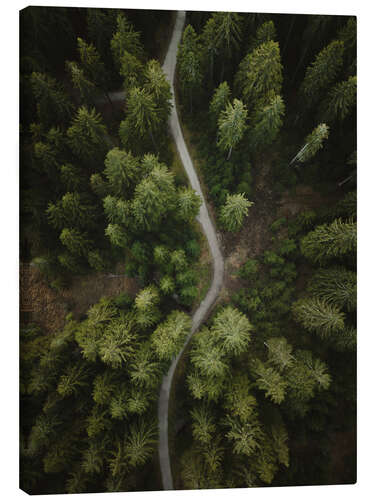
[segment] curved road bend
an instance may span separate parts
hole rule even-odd
[[[176,109],[174,90],[174,78],[178,45],[183,31],[186,13],[180,10],[177,15],[173,33],[163,65],[163,69],[171,85],[172,93],[172,109],[170,119],[170,128],[182,162],[192,187],[202,199],[202,204],[197,218],[208,241],[214,269],[213,278],[210,289],[193,316],[191,331],[179,353],[173,360],[168,372],[163,378],[159,397],[158,408],[159,434],[159,457],[163,489],[168,490],[174,489],[170,463],[168,440],[168,410],[171,385],[176,366],[184,350],[194,333],[199,327],[218,296],[223,283],[224,269],[224,261],[219,246],[215,230],[209,216],[205,200],[191,159],[183,137]]]

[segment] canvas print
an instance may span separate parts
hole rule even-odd
[[[356,17],[348,16],[93,8],[29,7],[20,12],[20,488],[30,494],[85,493],[346,484],[356,483]]]

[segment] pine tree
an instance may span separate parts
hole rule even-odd
[[[356,309],[357,293],[357,282],[356,273],[342,268],[333,267],[328,269],[322,269],[315,272],[308,285],[307,290],[314,296],[326,301],[327,303],[334,304],[340,308],[344,307],[349,311],[353,311]]]
[[[192,418],[192,428],[193,438],[197,440],[206,445],[212,440],[216,428],[213,417],[208,406],[206,405],[200,405],[193,408],[190,413]]]
[[[260,442],[263,436],[263,432],[256,416],[246,423],[242,423],[240,420],[227,415],[226,419],[226,423],[229,427],[229,430],[226,435],[229,440],[234,442],[233,447],[233,453],[250,456],[260,448]]]
[[[323,338],[327,338],[343,330],[344,330],[344,323],[345,315],[337,306],[330,304],[318,298],[309,298],[307,299],[300,299],[292,305],[292,311],[296,321],[300,323],[309,331],[313,331]]]
[[[160,377],[160,369],[159,364],[156,360],[153,350],[150,344],[144,343],[137,351],[130,366],[130,376],[133,383],[140,387],[154,388],[158,382]]]
[[[328,96],[322,107],[322,111],[323,119],[328,122],[332,122],[338,120],[342,121],[350,112],[356,103],[357,85],[357,76],[351,76],[345,81],[341,82],[336,85],[329,91]]]
[[[317,100],[322,90],[332,83],[337,75],[343,64],[344,42],[335,40],[322,50],[316,57],[313,63],[307,68],[305,76],[301,86],[301,92],[310,107],[316,100]]]
[[[223,62],[221,74],[221,79],[222,81],[225,69],[224,64],[232,59],[238,50],[240,45],[242,30],[240,14],[231,12],[217,12],[212,15],[215,25],[215,44],[218,48]]]
[[[135,87],[139,87],[141,85],[143,78],[142,79],[144,69],[143,64],[132,54],[125,50],[121,57],[121,66],[119,71],[121,76],[123,77],[123,86],[126,96],[129,96],[131,89]]]
[[[215,316],[211,330],[212,335],[214,335],[225,353],[231,355],[238,355],[245,351],[251,339],[250,332],[253,328],[245,315],[236,309],[230,306],[228,306]]]
[[[170,83],[167,81],[166,76],[158,61],[154,60],[150,60],[147,64],[144,73],[145,82],[144,83],[144,89],[153,97],[160,116],[160,120],[162,123],[166,123],[170,114],[172,105],[171,102],[172,96]]]
[[[284,400],[287,386],[287,383],[279,373],[271,367],[268,367],[261,362],[258,358],[254,363],[252,367],[256,376],[256,384],[258,388],[265,391],[265,395],[271,399],[274,403],[279,404]]]
[[[99,354],[102,361],[113,368],[119,368],[133,356],[135,349],[135,342],[136,336],[134,330],[134,323],[130,318],[122,317],[111,321],[106,328],[104,335],[100,343]]]
[[[159,320],[160,314],[157,306],[158,306],[160,299],[159,294],[157,289],[154,285],[150,285],[140,291],[137,295],[135,299],[136,319],[137,323],[142,327],[148,327],[154,325]]]
[[[32,72],[30,79],[31,86],[37,105],[37,111],[40,123],[41,121],[45,127],[55,124],[67,123],[70,118],[72,111],[72,104],[54,78],[42,73]]]
[[[81,65],[85,75],[92,82],[104,92],[108,100],[112,105],[111,100],[107,92],[108,80],[106,68],[96,48],[93,44],[89,44],[84,40],[78,36],[77,42]]]
[[[147,424],[145,420],[138,420],[130,425],[129,429],[129,433],[125,439],[124,448],[124,455],[129,464],[133,467],[137,467],[147,462],[153,454],[155,441],[155,432],[153,425]]]
[[[121,66],[121,59],[125,51],[129,52],[132,55],[141,60],[143,59],[143,48],[140,39],[140,33],[135,31],[133,27],[122,12],[117,15],[117,29],[112,38],[110,43],[114,61],[119,69]]]
[[[231,155],[233,147],[241,140],[247,127],[246,123],[247,113],[246,105],[245,107],[241,100],[234,99],[233,104],[229,103],[226,107],[224,111],[221,112],[218,122],[218,146],[225,150],[229,150],[227,159],[229,159]]]
[[[222,379],[227,375],[229,368],[227,362],[224,358],[224,353],[220,345],[215,340],[214,336],[207,329],[203,329],[198,335],[195,335],[190,358],[194,367],[200,375],[198,376],[202,377]],[[203,394],[207,390],[203,389]]]
[[[340,219],[336,219],[330,224],[325,224],[314,227],[316,228],[301,239],[301,252],[305,257],[314,262],[322,262],[330,258],[350,254],[355,251],[357,242],[357,223],[352,221],[344,222]]]
[[[125,248],[128,242],[126,233],[124,231],[120,225],[116,224],[113,224],[109,223],[105,230],[105,233],[108,237],[112,245],[117,246],[123,248]]]
[[[317,126],[312,132],[311,134],[307,136],[305,140],[305,144],[293,159],[291,160],[290,165],[294,163],[295,161],[304,163],[312,158],[323,146],[323,140],[328,138],[329,132],[329,127],[324,123]]]
[[[70,73],[71,79],[74,87],[78,89],[80,96],[85,104],[93,106],[95,97],[98,92],[95,86],[85,75],[83,69],[79,67],[77,63],[67,61],[66,64],[67,68]]]
[[[230,102],[230,97],[231,91],[228,84],[225,80],[216,88],[210,102],[209,110],[215,124],[216,124],[220,115],[227,107]]]
[[[93,160],[98,158],[98,153],[100,154],[104,151],[106,144],[107,131],[100,114],[96,113],[94,108],[89,111],[85,106],[79,108],[75,118],[71,127],[67,130],[67,134],[72,151],[80,158],[83,160]]]
[[[201,51],[199,46],[198,37],[193,27],[189,24],[184,30],[181,43],[178,50],[177,61],[178,74],[183,94],[189,96],[190,104],[190,112],[192,112],[193,106],[193,96],[199,88],[202,80],[201,63],[200,57]]]
[[[282,97],[278,96],[272,96],[268,104],[257,111],[255,117],[255,123],[253,128],[251,131],[251,141],[255,149],[259,147],[271,144],[277,136],[283,122],[282,119],[285,113],[285,106]]]
[[[265,43],[276,40],[276,31],[273,20],[269,20],[260,25],[257,29],[255,37],[253,42],[251,46],[252,50],[253,50]]]
[[[104,173],[108,181],[108,183],[114,195],[119,196],[126,196],[129,189],[139,176],[139,165],[137,160],[130,152],[126,152],[118,148],[112,148],[107,154],[105,160],[105,166]]]
[[[92,242],[87,237],[86,233],[82,233],[76,229],[72,229],[64,228],[60,235],[60,240],[63,245],[67,247],[67,248],[72,254],[76,254],[81,256],[85,256],[88,252],[91,246],[92,246]]]
[[[251,419],[252,415],[256,408],[257,404],[256,398],[250,393],[250,382],[247,376],[243,374],[239,375],[235,375],[232,380],[231,380],[225,393],[225,397],[224,408],[232,415],[239,418],[243,423]]]
[[[63,398],[72,395],[77,395],[79,390],[83,387],[87,385],[87,372],[82,364],[69,365],[68,367],[60,378],[57,387],[57,391]]]
[[[221,207],[220,215],[220,219],[225,229],[229,231],[238,231],[241,227],[243,223],[243,219],[248,215],[248,208],[252,206],[253,202],[248,201],[244,194],[239,194],[229,195],[228,193],[225,205]]]
[[[162,324],[160,324],[151,336],[151,342],[159,359],[164,360],[171,360],[178,353],[191,329],[191,319],[186,313],[179,311],[173,311]]]
[[[293,363],[292,348],[284,337],[275,337],[267,340],[267,342],[265,343],[268,350],[268,361],[275,366],[278,370],[282,371]]]
[[[235,78],[235,85],[241,92],[248,105],[252,107],[259,100],[273,91],[275,95],[280,95],[282,80],[282,69],[279,46],[278,42],[270,41],[262,44],[245,57],[239,66],[238,72]]]
[[[209,75],[210,80],[210,84],[213,85],[214,73],[214,65],[216,56],[218,55],[219,49],[217,45],[216,34],[216,24],[214,18],[211,16],[207,21],[204,27],[200,38],[203,54],[203,68],[207,68]]]

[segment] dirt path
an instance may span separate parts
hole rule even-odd
[[[158,410],[159,432],[159,457],[163,488],[167,490],[173,489],[173,481],[171,472],[168,441],[168,411],[171,386],[176,367],[183,352],[194,333],[199,327],[218,297],[223,283],[224,269],[224,260],[220,250],[216,232],[209,216],[206,204],[199,181],[183,137],[176,109],[173,83],[176,64],[177,51],[185,21],[186,12],[178,12],[173,33],[163,67],[168,79],[171,84],[173,96],[172,100],[173,106],[170,119],[170,128],[182,162],[192,187],[202,199],[202,204],[197,218],[208,241],[213,264],[213,279],[208,293],[193,315],[191,331],[179,353],[173,361],[167,374],[163,379],[159,397]]]
[[[190,156],[185,143],[178,118],[176,109],[173,83],[175,71],[178,46],[184,26],[186,13],[180,10],[177,14],[173,32],[163,66],[164,71],[171,85],[173,105],[169,122],[170,129],[183,165],[192,187],[202,199],[202,204],[197,218],[207,239],[213,264],[213,280],[207,294],[192,317],[192,328],[181,350],[173,360],[167,374],[163,378],[159,396],[158,408],[159,442],[158,449],[163,488],[167,490],[173,490],[173,482],[170,464],[168,437],[168,413],[170,392],[173,378],[177,364],[185,348],[188,344],[192,336],[201,324],[218,297],[223,284],[224,268],[224,260],[219,245],[216,232],[209,216],[205,199]],[[124,99],[124,91],[110,92],[111,101],[120,101]]]

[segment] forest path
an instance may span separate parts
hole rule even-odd
[[[163,378],[159,396],[158,409],[159,435],[159,457],[163,489],[168,490],[173,489],[173,481],[171,471],[168,440],[168,414],[169,400],[172,381],[176,367],[181,356],[192,336],[199,327],[217,298],[222,287],[224,274],[224,260],[219,245],[215,230],[210,218],[198,178],[184,140],[179,121],[176,108],[174,88],[174,78],[178,45],[180,41],[185,21],[186,12],[178,11],[176,19],[174,29],[163,66],[164,71],[171,85],[172,93],[172,109],[169,123],[171,132],[177,147],[183,165],[192,187],[202,199],[202,204],[197,218],[208,241],[213,264],[213,279],[209,291],[192,317],[192,328],[183,346],[178,354],[173,360],[167,374]]]

